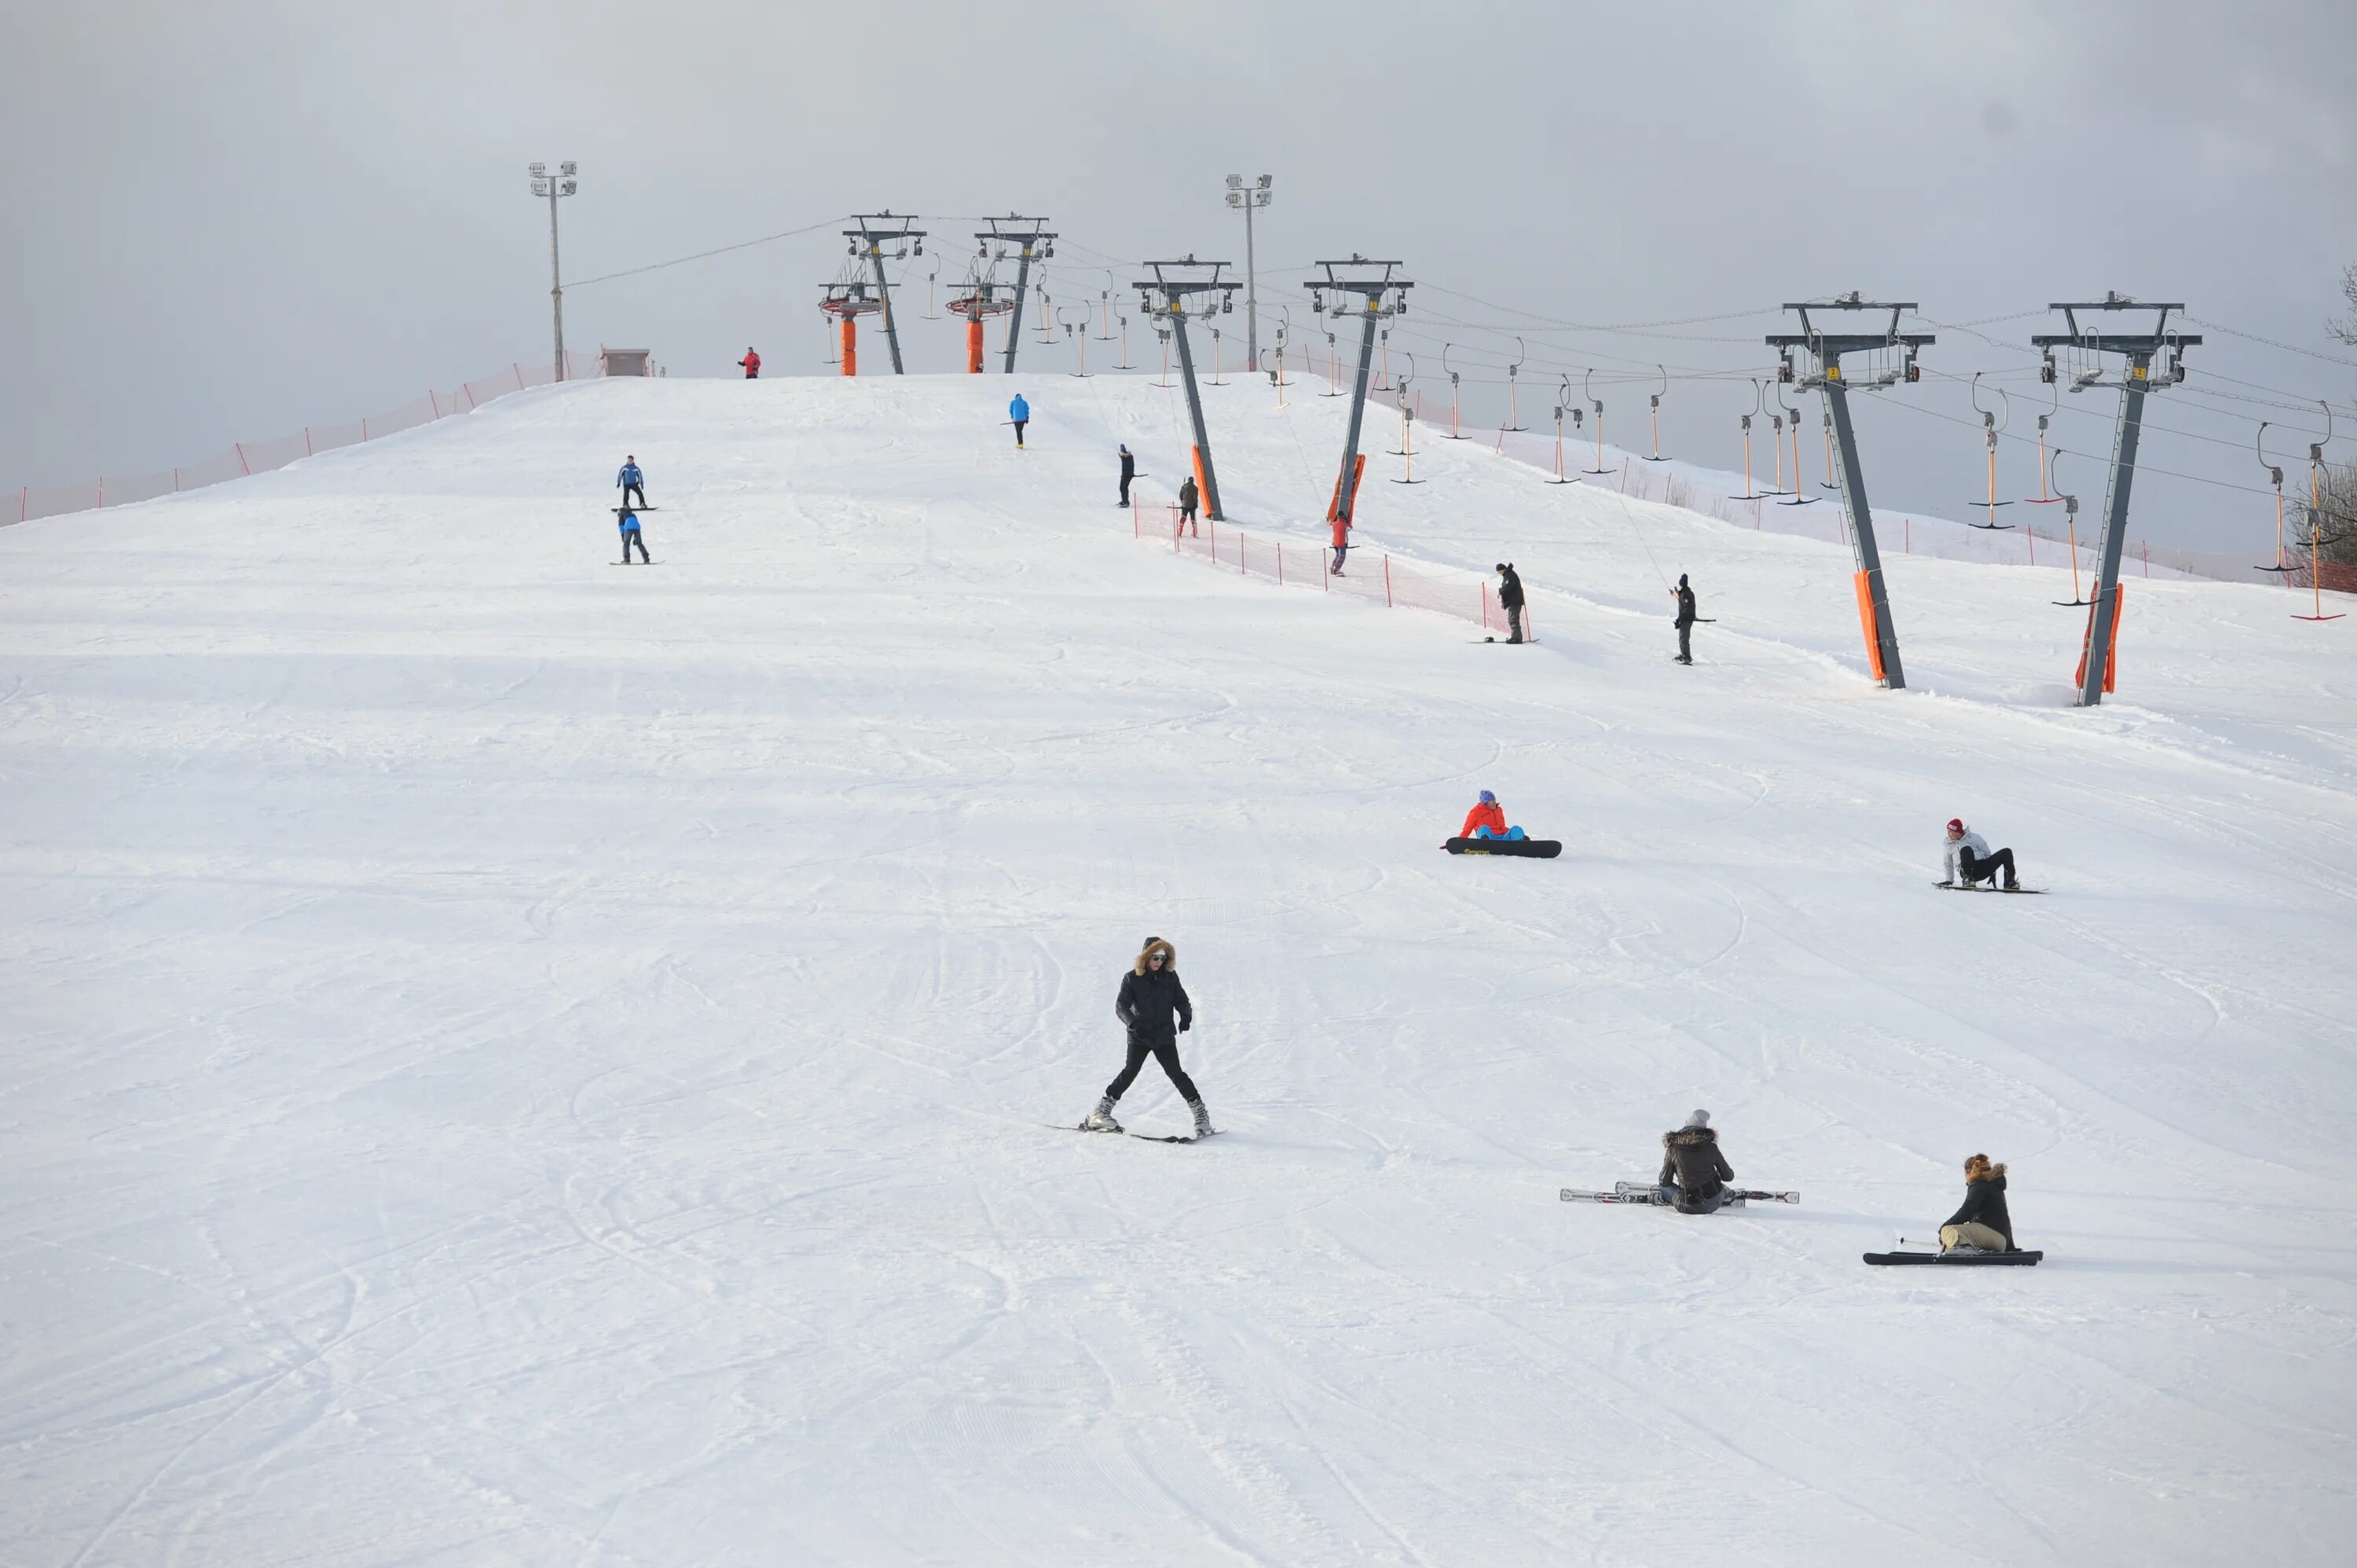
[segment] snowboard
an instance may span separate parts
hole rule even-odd
[[[1932,1265],[1949,1267],[1991,1266],[2034,1266],[2043,1258],[2040,1251],[2018,1251],[2007,1252],[1950,1253],[1902,1251],[1863,1254],[1864,1262],[1870,1265]]]
[[[1190,1144],[1201,1141],[1205,1138],[1217,1135],[1221,1130],[1214,1127],[1211,1133],[1199,1135],[1193,1134],[1176,1134],[1161,1135],[1133,1132],[1127,1132],[1126,1135],[1146,1141],[1179,1144]]]
[[[1620,1182],[1612,1192],[1584,1192],[1570,1188],[1560,1188],[1559,1200],[1570,1202],[1622,1203],[1668,1207],[1655,1185]],[[1728,1202],[1721,1207],[1734,1207],[1747,1200],[1771,1201],[1795,1204],[1800,1200],[1798,1191],[1775,1191],[1729,1188],[1727,1194]]]
[[[2045,893],[2046,889],[2024,886],[2008,888],[1994,886],[1986,889],[1972,885],[1960,885],[1951,882],[1941,881],[1933,884],[1934,887],[1962,891],[1995,891],[2023,895],[2038,895]]]
[[[621,507],[608,509],[618,516],[626,511],[636,513],[652,512],[661,509],[650,506],[640,506],[639,507]]]
[[[1522,639],[1520,644],[1515,644],[1510,639],[1501,644],[1500,639],[1492,636],[1486,636],[1480,640],[1482,645],[1536,645],[1539,639],[1534,637],[1526,637]]]
[[[1561,854],[1561,842],[1534,839],[1513,840],[1505,839],[1452,838],[1442,845],[1451,854],[1503,855],[1554,859]]]

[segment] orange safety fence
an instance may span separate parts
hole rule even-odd
[[[1332,570],[1330,547],[1302,540],[1259,534],[1200,517],[1191,530],[1181,525],[1179,509],[1171,504],[1163,510],[1175,553],[1231,572],[1278,584],[1344,594],[1390,607],[1419,608],[1454,617],[1496,635],[1510,633],[1509,620],[1488,577],[1422,564],[1411,566],[1387,553],[1351,547],[1340,573]],[[1146,521],[1153,511],[1142,503],[1133,509],[1133,537],[1158,542],[1158,536]],[[1532,609],[1525,604],[1523,632],[1529,639],[1536,636]]]
[[[519,362],[481,380],[463,382],[452,392],[432,391],[394,409],[340,424],[308,427],[296,434],[256,442],[239,442],[211,458],[191,465],[139,476],[108,476],[75,484],[45,487],[21,486],[15,507],[0,506],[0,525],[147,500],[280,468],[309,456],[376,439],[464,413],[511,392],[555,382],[553,363],[528,368]],[[567,351],[566,380],[592,379],[600,372],[598,355]]]

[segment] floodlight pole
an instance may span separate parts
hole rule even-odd
[[[1415,285],[1393,275],[1399,262],[1372,262],[1355,254],[1347,261],[1314,263],[1324,271],[1324,278],[1308,280],[1302,286],[1313,293],[1314,307],[1323,312],[1325,292],[1333,291],[1338,296],[1331,314],[1337,318],[1356,313],[1361,319],[1361,335],[1344,451],[1328,520],[1350,526],[1354,520],[1359,452],[1363,415],[1379,324],[1405,307],[1405,291]],[[1348,276],[1338,274],[1337,267],[1364,274],[1380,267],[1380,274]],[[1344,303],[1347,295],[1359,295],[1358,304]]]
[[[2064,313],[2066,333],[2033,335],[2031,344],[2046,353],[2040,379],[2053,381],[2052,348],[2063,345],[2084,352],[2122,354],[2127,360],[2127,371],[2117,383],[2091,381],[2073,383],[2072,392],[2089,385],[2116,385],[2124,393],[2115,435],[2098,565],[2098,583],[2091,611],[2084,663],[2076,706],[2098,706],[2107,680],[2117,615],[2117,585],[2145,398],[2149,391],[2183,381],[2180,349],[2201,343],[2202,338],[2168,330],[2169,313],[2184,310],[2181,303],[2142,304],[2113,291],[2101,302],[2051,303],[2048,308]],[[2148,333],[2116,333],[2079,326],[2078,311],[2142,310],[2158,313]],[[2150,375],[2154,358],[2164,347],[2169,350],[2169,362],[2158,384]]]
[[[1175,339],[1194,434],[1194,462],[1200,478],[1201,499],[1207,516],[1213,521],[1227,521],[1221,503],[1211,451],[1186,327],[1188,295],[1202,293],[1214,296],[1204,314],[1232,306],[1226,297],[1241,285],[1218,275],[1228,263],[1199,263],[1190,255],[1176,262],[1146,262],[1155,277],[1135,283],[1144,314],[1168,321]],[[1210,269],[1209,278],[1173,277],[1166,274],[1165,268]]]
[[[877,215],[853,215],[859,228],[843,231],[870,263],[880,301],[880,312],[887,336],[888,350],[895,374],[905,373],[897,334],[897,322],[885,270],[881,243],[913,239],[916,253],[921,255],[925,231],[908,227],[905,220],[893,227],[894,215],[888,210]]]
[[[992,244],[1013,244],[1018,247],[1018,275],[1013,289],[1013,305],[1007,334],[1004,363],[1005,373],[1013,374],[1021,331],[1024,296],[1028,285],[1029,268],[1036,256],[1041,259],[1053,255],[1054,232],[1044,231],[1045,218],[1028,218],[1010,213],[1006,219],[985,219],[991,228],[985,231],[977,231],[975,237],[986,250]],[[1014,229],[1013,225],[1028,225],[1024,229]]]
[[[1840,360],[1846,353],[1903,347],[1907,351],[1906,380],[1920,379],[1913,364],[1915,349],[1936,341],[1932,335],[1900,333],[1900,314],[1916,308],[1913,303],[1864,302],[1855,291],[1828,303],[1784,305],[1800,317],[1800,333],[1766,335],[1766,345],[1788,350],[1779,379],[1792,380],[1789,349],[1802,347],[1818,359],[1818,372],[1799,383],[1822,392],[1838,450],[1840,488],[1853,548],[1863,608],[1870,607],[1869,651],[1879,671],[1879,683],[1891,690],[1904,689],[1904,674],[1849,409]],[[1885,329],[1878,333],[1830,334],[1811,321],[1810,311],[1889,312]]]
[[[548,176],[544,163],[533,163],[529,166],[533,194],[546,197],[549,202],[551,228],[552,288],[554,335],[554,379],[560,382],[567,379],[563,331],[561,275],[558,227],[558,199],[577,191],[576,164],[570,160],[561,163],[556,176]]]

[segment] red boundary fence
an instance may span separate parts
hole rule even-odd
[[[1200,519],[1191,532],[1181,527],[1177,506],[1164,508],[1174,553],[1222,569],[1283,585],[1314,587],[1394,607],[1424,609],[1466,620],[1490,633],[1504,636],[1510,628],[1490,579],[1469,573],[1422,565],[1410,567],[1387,553],[1351,549],[1340,574],[1331,569],[1331,549],[1313,542],[1252,534],[1232,525]],[[1146,519],[1157,510],[1141,502],[1133,507],[1133,536],[1159,542],[1157,532],[1146,527]],[[1524,636],[1536,636],[1531,610],[1526,605],[1523,617]]]
[[[402,407],[342,424],[307,427],[297,434],[261,442],[241,442],[205,462],[133,478],[108,476],[77,484],[50,487],[21,487],[14,506],[0,504],[0,525],[151,499],[279,468],[317,453],[363,443],[467,412],[506,394],[556,381],[552,362],[531,369],[516,363],[484,379],[464,382],[452,392],[431,391]],[[597,354],[566,352],[566,380],[590,379],[600,371]]]

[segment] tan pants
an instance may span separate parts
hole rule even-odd
[[[2008,1248],[2005,1237],[1990,1227],[1977,1222],[1968,1222],[1964,1224],[1943,1226],[1938,1234],[1943,1250],[1962,1245],[1992,1251],[2004,1251]]]

